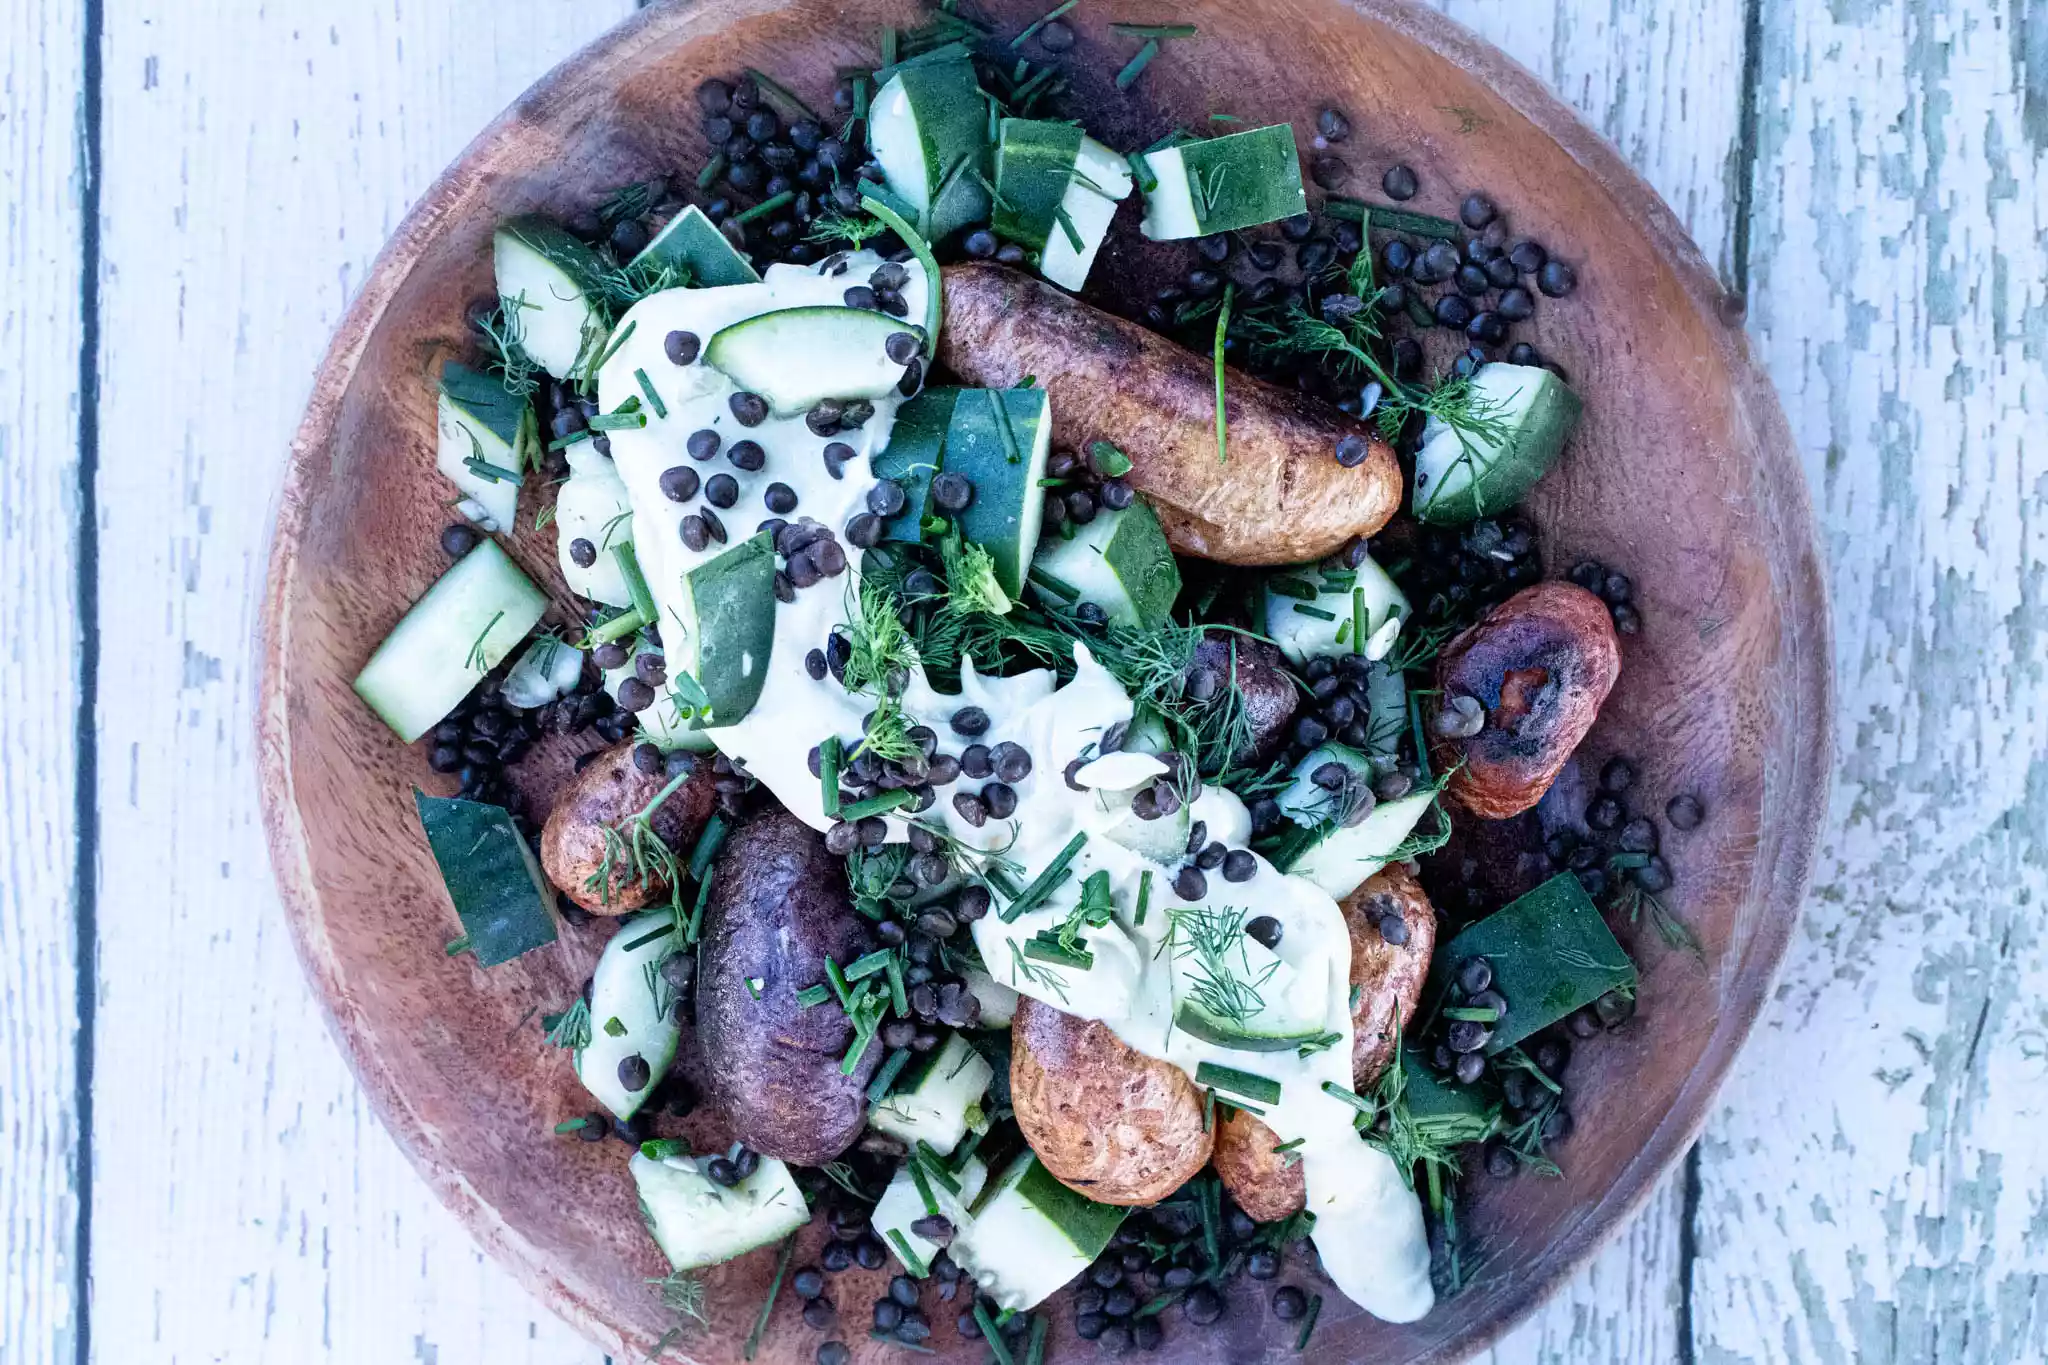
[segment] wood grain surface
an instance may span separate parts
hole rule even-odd
[[[75,440],[83,135],[95,121],[127,199],[105,219],[109,388],[127,391],[124,442],[104,448],[102,577],[132,554],[203,569],[206,593],[133,569],[103,594],[101,698],[163,690],[102,740],[108,870],[100,919],[99,1169],[141,1163],[97,1217],[93,1352],[111,1361],[596,1361],[598,1356],[474,1251],[365,1113],[282,942],[254,820],[247,732],[249,599],[260,573],[269,489],[325,336],[396,218],[470,134],[542,70],[624,14],[629,0],[446,0],[441,4],[107,0],[90,35],[83,0],[28,0],[0,20],[0,611],[10,666],[0,677],[4,896],[0,901],[0,1128],[0,1360],[75,1360],[70,1150],[80,1117],[70,1059],[78,475]],[[1727,281],[1753,282],[1751,332],[1792,417],[1821,514],[1840,623],[1837,823],[1780,996],[1710,1125],[1691,1192],[1676,1174],[1631,1229],[1489,1358],[1490,1362],[2035,1361],[2044,1353],[2043,959],[2037,932],[2044,887],[2044,451],[2035,412],[2048,394],[2041,228],[2048,121],[2048,19],[2039,0],[1790,0],[1747,8],[1734,0],[1449,0],[1440,7],[1523,61],[1609,136],[1673,206]],[[97,118],[80,103],[86,49],[105,52],[107,99]],[[180,294],[211,332],[178,326]]]

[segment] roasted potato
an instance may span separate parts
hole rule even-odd
[[[875,947],[864,921],[850,906],[843,864],[826,850],[822,837],[794,816],[779,810],[750,819],[728,838],[716,862],[699,945],[696,1031],[708,1096],[724,1114],[739,1141],[759,1153],[801,1165],[818,1165],[836,1158],[859,1136],[866,1113],[865,1089],[885,1049],[873,1044],[851,1076],[839,1070],[854,1031],[844,1012],[834,1005],[801,1009],[796,993],[825,979],[824,960],[850,961]]]
[[[1128,320],[1105,313],[1041,281],[999,266],[971,263],[945,267],[940,362],[964,381],[986,387],[1012,387],[1030,375],[1050,394],[1056,444],[1079,450],[1097,438],[1113,442],[1134,461],[1128,480],[1152,504],[1175,551],[1236,564],[1293,564],[1324,558],[1354,536],[1370,536],[1385,524],[1402,501],[1402,477],[1391,449],[1368,425],[1308,396],[1230,370],[1226,379],[1227,463],[1217,460],[1214,363]],[[1337,460],[1338,444],[1355,438],[1360,460],[1349,468]]]
[[[1436,936],[1436,914],[1419,881],[1399,862],[1377,872],[1341,903],[1351,941],[1351,984],[1359,992],[1352,1013],[1354,1086],[1361,1091],[1374,1084],[1393,1059],[1403,1030],[1413,1022],[1428,974]],[[1401,928],[1395,930],[1390,916],[1398,916]]]
[[[1440,729],[1432,746],[1440,769],[1456,769],[1447,790],[1452,802],[1482,819],[1505,819],[1535,806],[1590,729],[1620,670],[1619,646],[1607,606],[1597,596],[1569,582],[1553,581],[1530,586],[1497,606],[1447,645],[1438,658],[1437,681],[1446,706],[1462,696],[1476,700],[1484,713],[1484,726],[1468,738],[1449,738]]]
[[[1250,744],[1231,757],[1232,764],[1260,767],[1271,760],[1284,742],[1298,703],[1297,687],[1284,668],[1281,652],[1263,641],[1233,631],[1211,630],[1198,643],[1186,673],[1192,679],[1198,670],[1205,670],[1221,683],[1233,680],[1242,697],[1252,736]]]
[[[541,862],[549,880],[583,908],[599,915],[622,915],[669,896],[669,885],[657,875],[643,879],[628,859],[613,857],[608,877],[601,874],[605,867],[606,831],[642,811],[667,786],[668,777],[643,773],[633,763],[634,741],[628,739],[601,753],[562,791],[549,814],[541,836]],[[662,803],[649,822],[658,837],[680,855],[686,855],[717,801],[709,762],[699,764],[689,780]]]
[[[1291,1162],[1273,1150],[1280,1142],[1279,1136],[1258,1117],[1239,1109],[1217,1119],[1213,1165],[1226,1190],[1241,1208],[1256,1221],[1273,1223],[1305,1208],[1305,1182],[1299,1161]]]
[[[1025,1138],[1049,1172],[1065,1184],[1101,1203],[1148,1206],[1173,1192],[1209,1160],[1214,1138],[1204,1127],[1201,1094],[1182,1070],[1129,1048],[1103,1023],[1079,1019],[1028,997],[1021,1000],[1012,1021],[1010,1085],[1015,1116]]]
[[[1398,862],[1378,872],[1341,904],[1351,940],[1351,983],[1359,992],[1352,1014],[1354,1087],[1362,1093],[1375,1084],[1395,1055],[1401,1031],[1413,1020],[1427,976],[1436,935],[1435,913],[1418,881]],[[1217,1124],[1213,1164],[1227,1191],[1258,1222],[1274,1221],[1300,1210],[1306,1203],[1301,1169],[1273,1151],[1280,1138],[1258,1118],[1238,1110]],[[1383,929],[1391,914],[1401,918],[1401,930]]]

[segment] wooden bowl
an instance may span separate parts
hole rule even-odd
[[[1440,17],[1401,0],[1180,0],[1173,17],[1200,24],[1200,38],[1169,45],[1126,100],[1106,80],[1137,45],[1108,31],[1110,19],[1156,19],[1159,6],[1094,0],[1068,17],[1081,32],[1079,96],[1095,129],[1128,145],[1216,112],[1310,128],[1324,102],[1344,106],[1357,130],[1344,150],[1364,191],[1393,162],[1414,166],[1426,190],[1412,208],[1449,214],[1465,191],[1484,187],[1526,231],[1581,267],[1578,295],[1540,310],[1533,340],[1567,369],[1588,405],[1572,451],[1530,502],[1553,575],[1588,554],[1632,573],[1644,620],[1586,756],[1634,755],[1647,810],[1686,790],[1706,801],[1706,824],[1666,839],[1678,882],[1670,904],[1704,944],[1698,958],[1632,932],[1645,969],[1638,1023],[1582,1051],[1571,1072],[1580,1131],[1563,1147],[1561,1180],[1470,1181],[1471,1285],[1418,1325],[1388,1326],[1330,1295],[1314,1340],[1318,1356],[1391,1362],[1453,1360],[1495,1339],[1595,1250],[1689,1144],[1764,999],[1801,903],[1829,773],[1829,627],[1805,490],[1783,416],[1708,268],[1672,214],[1607,145],[1517,65]],[[640,1359],[670,1323],[646,1281],[665,1269],[641,1228],[621,1146],[556,1138],[553,1125],[591,1106],[532,1018],[572,998],[602,936],[587,932],[488,973],[442,951],[457,929],[414,819],[409,788],[446,789],[352,694],[348,684],[373,646],[446,564],[436,542],[450,492],[433,470],[433,378],[443,357],[466,349],[464,305],[491,292],[490,233],[509,214],[589,210],[617,185],[703,162],[692,92],[700,80],[758,66],[821,103],[837,66],[868,61],[879,25],[911,20],[909,0],[734,0],[656,5],[560,67],[485,131],[399,228],[338,333],[291,454],[271,561],[259,732],[268,831],[283,900],[309,974],[370,1097],[426,1178],[495,1256],[618,1359]],[[772,1266],[759,1252],[709,1275],[712,1329],[682,1339],[692,1359],[737,1362]],[[1238,1362],[1291,1355],[1293,1330],[1273,1323],[1245,1284],[1246,1301],[1210,1332],[1169,1319],[1171,1359]],[[759,1359],[808,1362],[818,1340],[786,1295],[773,1313]],[[879,1273],[835,1286],[844,1329],[863,1360],[887,1355],[863,1333]],[[522,533],[512,547],[543,581],[556,582],[550,537]],[[978,1363],[986,1351],[935,1313],[940,1355]],[[1125,243],[1096,272],[1115,285],[1144,279]],[[1012,32],[1046,0],[987,0]],[[540,799],[567,765],[557,752],[529,776]],[[1071,1312],[1055,1311],[1054,1359],[1071,1349]]]

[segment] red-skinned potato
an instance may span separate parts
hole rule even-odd
[[[606,878],[605,831],[640,812],[658,796],[670,778],[641,772],[633,762],[634,741],[628,739],[597,755],[557,797],[541,835],[541,862],[550,881],[579,905],[594,914],[613,916],[633,912],[668,896],[670,888],[657,876],[643,880],[626,859],[613,858]],[[655,834],[680,855],[686,855],[717,801],[709,761],[699,763],[688,781],[666,799],[649,820]]]
[[[1606,605],[1597,596],[1569,582],[1553,581],[1530,586],[1499,605],[1447,645],[1438,658],[1437,677],[1443,707],[1455,708],[1462,697],[1476,701],[1484,715],[1484,727],[1465,739],[1445,734],[1440,722],[1431,750],[1440,769],[1458,765],[1447,790],[1452,803],[1483,819],[1507,819],[1535,806],[1592,726],[1620,670],[1619,643]]]

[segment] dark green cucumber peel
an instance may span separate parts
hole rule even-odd
[[[473,419],[515,451],[519,448],[520,431],[528,408],[527,401],[508,392],[501,380],[455,361],[444,363],[440,384],[441,391],[466,417]]]
[[[684,579],[692,607],[694,667],[690,675],[703,696],[702,709],[691,721],[691,729],[703,729],[737,723],[750,712],[765,686],[774,640],[776,602],[773,591],[776,558],[770,535],[762,532],[688,572]]]
[[[1459,965],[1476,956],[1485,956],[1493,967],[1493,987],[1508,1001],[1505,1015],[1495,1026],[1486,1050],[1496,1054],[1615,990],[1633,990],[1638,978],[1636,969],[1573,873],[1565,872],[1531,890],[1491,916],[1467,928],[1434,956],[1431,987],[1438,998],[1445,998]]]
[[[1278,124],[1221,137],[1179,144],[1197,219],[1206,232],[1229,231],[1258,225],[1305,212],[1307,207],[1291,125]]]
[[[461,799],[433,797],[414,789],[419,817],[462,927],[466,944],[481,966],[492,967],[555,941],[558,933],[553,908],[553,894],[529,845],[504,808]]]
[[[499,230],[519,241],[562,271],[594,298],[603,295],[603,283],[608,267],[595,250],[558,224],[539,216],[525,216],[505,222]]]
[[[1105,561],[1119,579],[1147,629],[1163,625],[1170,619],[1172,608],[1182,586],[1176,560],[1154,510],[1143,498],[1137,498],[1124,513],[1104,555]]]
[[[675,266],[687,271],[696,287],[716,287],[760,282],[760,275],[747,259],[696,205],[686,207],[636,256],[632,264],[637,267]]]
[[[966,476],[974,486],[974,499],[956,519],[964,537],[990,553],[1001,588],[1013,599],[1020,599],[1038,533],[1037,509],[1042,505],[1043,461],[1033,459],[1040,425],[1051,421],[1047,393],[1040,388],[971,391],[954,406],[943,453],[942,469]]]
[[[926,511],[929,483],[940,468],[948,432],[961,388],[941,387],[927,388],[901,406],[886,447],[871,459],[874,474],[897,482],[907,495],[904,509],[884,522],[884,540],[915,543],[923,538],[922,520]]]
[[[1083,133],[1079,125],[1024,119],[1005,119],[1001,121],[995,173],[996,197],[991,227],[999,236],[1033,249],[1041,249],[1056,226],[1058,211],[1072,182]]]

